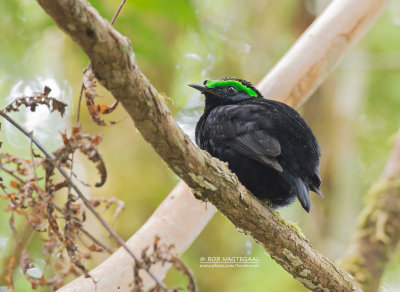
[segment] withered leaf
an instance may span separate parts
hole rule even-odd
[[[19,106],[23,105],[27,108],[29,108],[33,113],[38,105],[46,105],[52,113],[54,110],[59,112],[62,117],[65,113],[65,109],[67,105],[63,102],[60,101],[53,97],[48,96],[51,91],[50,87],[45,86],[44,92],[40,93],[36,93],[32,96],[24,96],[14,99],[14,101],[7,106],[4,110],[7,113],[14,111],[15,112],[19,111]]]
[[[103,252],[104,250],[104,249],[98,246],[93,244],[94,245],[89,246],[89,250],[95,252]]]
[[[61,235],[57,221],[55,215],[53,214],[54,210],[54,203],[51,201],[50,201],[47,206],[47,216],[49,223],[49,224],[53,231],[61,242],[65,241],[64,240],[63,236]]]
[[[113,112],[117,107],[119,103],[118,101],[115,101],[111,106],[105,105],[104,104],[98,105],[95,106],[96,110],[99,114],[109,114]]]
[[[173,250],[174,246],[170,245],[160,244],[160,237],[156,236],[153,243],[153,249],[149,252],[150,248],[148,246],[143,249],[141,255],[142,262],[148,267],[157,263],[161,263],[163,265],[166,263],[171,263],[176,270],[180,271],[188,278],[188,282],[187,291],[193,292],[197,290],[196,289],[194,278],[188,267],[184,264],[182,260],[173,254]],[[140,276],[137,270],[140,269],[135,266],[134,269],[135,282],[141,281],[135,278]],[[176,291],[175,289],[172,291]]]
[[[87,69],[84,73],[83,79],[83,83],[85,90],[85,97],[86,105],[88,109],[91,119],[98,125],[103,126],[107,125],[103,118],[99,114],[108,114],[112,112],[116,109],[118,105],[118,101],[115,101],[111,106],[103,105],[95,105],[95,99],[97,95],[96,89],[95,89],[97,85],[95,79],[93,71],[91,69]]]
[[[114,213],[113,218],[114,219],[116,218],[118,214],[122,211],[125,206],[124,202],[114,197],[108,198],[102,198],[96,197],[98,198],[91,198],[90,200],[91,204],[95,207],[97,207],[102,203],[106,204],[105,205],[103,209],[103,211],[105,211],[110,208],[111,205],[115,204],[118,206],[117,207]]]
[[[73,127],[71,136],[69,139],[65,133],[61,133],[64,145],[58,149],[54,152],[56,160],[64,163],[69,160],[69,156],[77,150],[78,150],[86,156],[87,156],[89,160],[96,164],[96,168],[99,170],[101,181],[95,184],[96,187],[101,187],[105,182],[107,177],[107,173],[105,165],[103,160],[101,156],[96,147],[101,141],[101,136],[97,135],[93,135],[86,133],[82,131],[79,125],[74,127]],[[49,176],[51,176],[53,172],[49,172]]]
[[[106,124],[104,120],[99,114],[96,110],[94,100],[97,95],[95,88],[96,86],[96,82],[94,79],[94,75],[93,70],[89,69],[85,71],[83,78],[83,82],[85,90],[85,98],[87,107],[91,118],[96,124],[101,126],[105,126]]]
[[[10,186],[13,188],[18,189],[19,188],[19,184],[15,181],[14,180],[10,181]]]

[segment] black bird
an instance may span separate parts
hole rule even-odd
[[[273,208],[283,207],[293,202],[297,197],[300,201],[303,208],[309,213],[311,206],[309,196],[309,190],[323,196],[319,188],[321,183],[318,169],[319,165],[320,149],[317,141],[310,128],[297,111],[285,104],[277,101],[264,99],[258,90],[248,81],[227,77],[219,80],[205,80],[203,84],[188,84],[205,95],[205,109],[196,126],[195,136],[197,145],[219,159],[228,163],[229,167],[238,177],[242,184],[261,200],[268,200]]]

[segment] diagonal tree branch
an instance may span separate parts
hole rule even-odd
[[[224,164],[196,148],[177,126],[161,97],[138,69],[129,41],[111,28],[108,22],[104,21],[87,2],[67,0],[52,1],[38,0],[39,3],[61,28],[69,34],[85,51],[91,59],[95,73],[100,82],[113,93],[114,97],[120,101],[134,120],[137,127],[145,138],[178,175],[182,177],[199,198],[210,201],[236,225],[252,235],[256,240],[260,242],[273,258],[307,287],[316,291],[327,289],[346,291],[359,290],[352,278],[310,247],[306,240],[295,229],[288,225],[277,215],[270,212],[242,186]],[[367,6],[376,1],[364,1]],[[385,1],[380,1],[381,7]],[[366,22],[371,24],[373,19]]]
[[[205,201],[210,201],[236,225],[259,241],[275,260],[310,289],[319,290],[323,288],[344,290],[342,291],[359,290],[351,277],[313,249],[303,237],[291,226],[286,224],[284,220],[266,208],[241,185],[225,164],[195,147],[186,135],[180,130],[163,101],[163,98],[148,81],[138,68],[129,41],[114,30],[109,23],[102,19],[94,9],[85,1],[50,1],[38,0],[47,13],[52,16],[56,23],[82,47],[91,60],[96,77],[123,105],[135,122],[136,126],[144,137],[170,166],[192,189],[195,195]]]
[[[299,106],[306,100],[302,97],[310,96],[319,85],[323,82],[349,50],[365,33],[375,21],[381,13],[388,2],[387,0],[337,0],[331,2],[329,6],[324,11],[274,67],[268,75],[266,75],[260,83],[259,87],[267,98],[277,99],[292,106]]]
[[[400,130],[397,134],[396,142],[382,175],[379,181],[372,186],[366,197],[365,206],[360,216],[356,234],[351,244],[347,254],[341,265],[354,276],[364,291],[378,291],[380,282],[383,274],[391,257],[393,256],[400,241]]]

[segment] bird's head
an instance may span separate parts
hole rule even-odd
[[[198,90],[205,95],[206,99],[206,105],[215,106],[220,105],[233,104],[244,100],[262,97],[261,93],[249,82],[247,81],[230,77],[226,77],[218,80],[206,80],[201,84],[188,84],[188,86],[192,87]]]

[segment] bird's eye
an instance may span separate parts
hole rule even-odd
[[[227,92],[232,95],[237,93],[238,92],[236,88],[232,86],[227,88]]]

